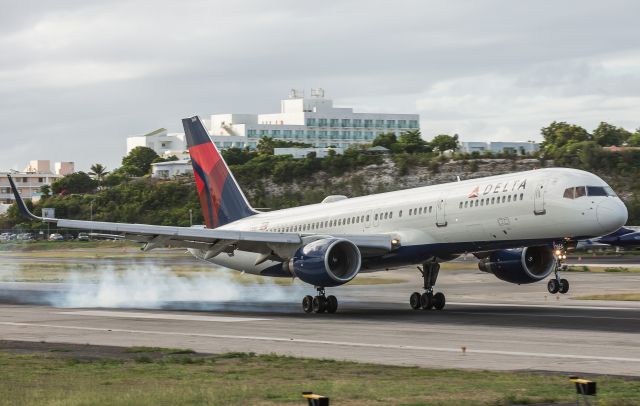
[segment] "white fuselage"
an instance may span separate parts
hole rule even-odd
[[[389,234],[400,241],[397,254],[369,260],[365,269],[373,270],[393,266],[419,263],[430,257],[447,258],[461,253],[504,248],[512,248],[561,240],[565,238],[586,238],[614,232],[627,221],[627,209],[617,196],[583,196],[575,198],[564,197],[567,188],[586,186],[605,187],[610,190],[604,181],[591,173],[573,169],[550,168],[488,177],[340,200],[257,214],[220,227],[224,229],[279,232],[294,232],[302,235],[323,234],[335,236],[365,234]],[[255,266],[256,253],[239,252],[232,256],[222,253],[209,262],[250,273],[257,273],[278,263],[270,260]]]

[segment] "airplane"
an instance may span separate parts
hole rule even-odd
[[[72,228],[122,234],[125,239],[143,243],[142,251],[165,246],[184,247],[196,258],[234,270],[270,277],[295,277],[315,287],[317,295],[305,295],[301,303],[306,313],[335,313],[339,306],[334,295],[326,296],[325,289],[343,285],[363,273],[417,265],[423,279],[422,293],[413,291],[408,302],[413,309],[444,309],[446,300],[443,293],[434,291],[441,263],[471,252],[479,259],[479,269],[512,284],[526,284],[543,280],[555,271],[547,286],[550,293],[567,293],[570,283],[559,276],[559,247],[568,242],[611,233],[627,222],[627,209],[611,188],[600,178],[588,172],[565,168],[547,168],[351,198],[339,195],[328,196],[321,203],[261,213],[252,208],[198,116],[182,119],[204,220],[205,227],[179,227],[46,218],[35,216],[27,208],[10,176],[10,181],[20,212],[28,219],[52,223],[62,228]]]
[[[640,232],[638,227],[621,227],[621,228],[612,233],[602,236],[590,239],[583,240],[579,240],[576,245],[575,250],[585,250],[597,248],[601,248],[602,249],[612,247],[616,247],[616,249],[623,248],[631,248],[640,246]]]

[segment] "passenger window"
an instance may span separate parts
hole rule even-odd
[[[492,197],[491,200],[491,204],[494,204],[495,202],[495,197]]]
[[[511,202],[511,195],[509,195],[507,201],[510,202]]]
[[[392,219],[393,215],[393,212],[389,212],[389,219]]]
[[[384,218],[385,220],[388,219],[388,213],[384,213]]]
[[[506,199],[506,196],[502,196],[502,203],[505,203]]]
[[[374,219],[374,220],[378,220],[378,214],[375,214]]]
[[[399,213],[399,217],[402,217],[402,210],[400,210]]]
[[[467,208],[468,206],[468,201],[465,201],[464,203],[464,207]]]
[[[421,206],[418,210],[418,214],[422,214],[422,208]]]
[[[475,206],[476,208],[479,204],[479,202],[477,199],[475,202]]]
[[[513,196],[513,200],[514,202],[517,201],[517,195],[514,194]]]
[[[520,200],[523,200],[523,193],[521,193],[520,196]]]
[[[429,206],[429,213],[433,212],[432,211],[432,206]]]
[[[365,220],[364,221],[365,217],[364,215],[362,216],[361,217],[361,222],[364,222]]]
[[[484,206],[484,199],[481,199],[480,204],[482,206]]]
[[[463,202],[459,202],[459,208],[462,209],[463,207]]]

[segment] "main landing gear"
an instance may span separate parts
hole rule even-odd
[[[316,287],[318,295],[313,297],[309,295],[305,296],[302,302],[303,310],[307,313],[324,313],[325,311],[328,313],[336,313],[338,306],[338,302],[336,297],[332,295],[325,296],[325,292],[324,287]]]
[[[440,267],[439,263],[435,262],[428,262],[423,264],[423,268],[418,267],[418,269],[422,275],[424,283],[423,287],[425,291],[424,293],[414,292],[410,297],[410,305],[414,310],[423,309],[428,310],[432,309],[441,310],[445,307],[446,300],[444,294],[440,292],[433,294],[433,287],[436,283]]]
[[[565,294],[569,291],[569,280],[560,278],[560,269],[566,269],[566,265],[561,263],[562,259],[566,259],[566,254],[560,249],[556,249],[556,259],[557,257],[556,266],[554,272],[554,278],[549,280],[547,286],[549,293],[554,294],[558,293]]]

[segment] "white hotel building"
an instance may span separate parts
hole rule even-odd
[[[419,129],[419,114],[355,113],[352,108],[337,108],[333,106],[333,101],[325,98],[323,89],[312,89],[310,98],[304,97],[303,92],[292,90],[288,99],[282,100],[280,113],[254,114],[215,114],[204,120],[213,141],[219,149],[256,147],[260,138],[268,136],[280,140],[307,143],[319,148],[333,147],[346,148],[355,144],[371,143],[378,134],[392,132],[398,135],[405,131]],[[129,137],[127,141],[128,152],[136,146],[146,146],[165,156],[176,155],[180,158],[189,158],[183,153],[187,150],[183,133],[168,133],[164,128],[144,135]]]

